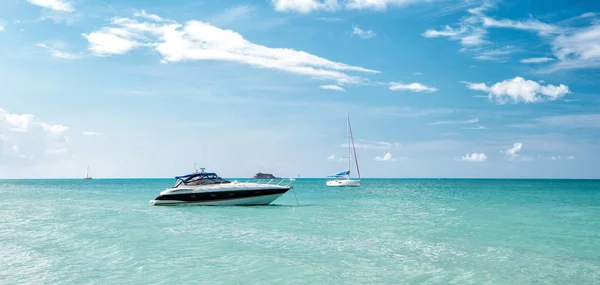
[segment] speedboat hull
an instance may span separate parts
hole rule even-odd
[[[195,192],[191,191],[187,193],[162,194],[155,199],[150,201],[151,205],[158,206],[181,205],[194,205],[217,206],[249,206],[268,205],[285,193],[291,188],[289,187],[282,187],[277,189],[261,189],[243,190],[227,191],[201,192]]]
[[[338,180],[330,180],[326,182],[326,185],[332,187],[359,187],[360,185],[360,180],[342,179]]]

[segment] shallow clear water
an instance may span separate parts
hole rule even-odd
[[[172,185],[172,180],[116,180],[8,180],[0,182],[0,284],[346,284],[600,284],[600,181],[534,180],[364,180],[360,188],[327,188],[324,180],[296,180],[295,187],[300,207],[295,207],[296,202],[291,191],[275,201],[276,205],[260,207],[154,207],[147,203],[163,189]]]

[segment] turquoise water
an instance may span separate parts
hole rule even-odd
[[[327,188],[324,180],[296,180],[295,187],[300,206],[296,208],[293,193],[289,192],[276,201],[274,206],[255,207],[151,207],[148,202],[163,189],[172,185],[172,180],[116,180],[12,180],[0,181],[0,284],[494,284],[600,284],[600,181],[552,180],[364,180],[360,188]]]

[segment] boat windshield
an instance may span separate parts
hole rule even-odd
[[[176,177],[177,181],[174,187],[179,187],[182,183],[185,185],[207,185],[216,184],[231,183],[231,182],[220,177],[214,173],[199,173],[178,177]]]

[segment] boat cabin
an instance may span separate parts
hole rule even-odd
[[[174,188],[178,187],[182,184],[187,186],[200,185],[208,185],[215,184],[232,183],[220,177],[215,173],[200,172],[202,173],[197,173],[174,177],[177,179]]]

